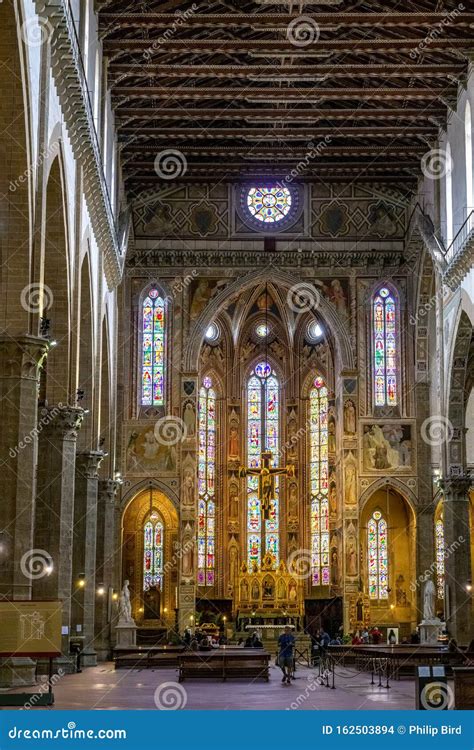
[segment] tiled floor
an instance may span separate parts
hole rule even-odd
[[[54,687],[55,709],[105,709],[110,710],[163,708],[168,709],[260,710],[401,709],[415,709],[415,681],[405,679],[391,684],[391,689],[371,685],[371,674],[356,672],[352,669],[338,667],[336,674],[336,690],[331,690],[321,686],[316,679],[317,671],[302,667],[298,669],[296,680],[289,686],[281,683],[281,671],[273,665],[269,684],[262,681],[251,682],[242,679],[225,682],[210,680],[187,680],[180,685],[177,681],[177,671],[173,669],[147,670],[115,670],[112,663],[103,663],[96,667],[85,669],[82,673],[64,676]]]

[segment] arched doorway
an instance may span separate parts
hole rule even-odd
[[[382,627],[399,627],[399,638],[408,638],[417,624],[416,593],[416,521],[414,512],[409,504],[399,491],[388,485],[383,488],[379,488],[369,498],[362,509],[360,533],[361,567],[361,583],[365,598],[370,610],[370,624]]]
[[[178,546],[178,518],[176,509],[170,499],[161,490],[151,487],[142,490],[133,498],[124,511],[122,523],[122,580],[129,579],[132,605],[132,614],[137,624],[143,627],[170,627],[174,622],[180,553]]]

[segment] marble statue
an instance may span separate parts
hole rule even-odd
[[[428,621],[436,619],[435,607],[436,595],[436,589],[434,584],[432,580],[428,579],[425,584],[424,588],[423,599],[423,620]]]
[[[130,594],[129,587],[129,581],[125,579],[123,586],[120,596],[119,603],[119,621],[125,623],[135,623],[132,617],[131,606]]]

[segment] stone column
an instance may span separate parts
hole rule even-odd
[[[98,487],[97,527],[96,572],[96,585],[103,584],[104,594],[97,597],[95,615],[95,648],[99,660],[105,660],[110,656],[111,648],[111,637],[110,629],[113,610],[114,564],[116,556],[120,554],[120,539],[116,539],[115,533],[116,517],[118,511],[116,499],[119,483],[112,479],[99,480]]]
[[[77,434],[83,418],[83,409],[75,407],[58,405],[42,408],[39,413],[38,426],[39,437],[38,443],[37,493],[36,498],[34,544],[37,555],[51,561],[53,571],[48,575],[42,575],[33,582],[34,598],[53,598],[62,600],[62,625],[70,631],[71,623],[71,589],[73,534],[76,445]],[[69,635],[65,633],[62,637],[62,650],[64,657],[69,655]]]
[[[21,562],[25,555],[29,554],[33,546],[35,474],[37,451],[37,411],[39,367],[48,350],[48,343],[43,338],[24,336],[17,339],[0,336],[0,422],[2,426],[0,433],[0,530],[4,536],[8,559],[2,561],[0,572],[0,593],[8,598],[27,599],[31,598],[32,579],[23,573]]]
[[[94,648],[94,623],[96,596],[96,546],[97,532],[98,468],[104,455],[103,451],[85,451],[77,454],[76,463],[73,544],[72,607],[72,636],[83,636],[83,665],[92,666],[97,663]]]
[[[416,605],[418,612],[418,623],[423,616],[423,581],[426,577],[426,573],[433,569],[433,565],[435,561],[434,536],[434,510],[432,464],[432,448],[429,440],[419,439],[417,445],[418,487],[417,496],[418,500],[416,524],[416,593]],[[428,382],[416,382],[415,389],[415,398],[417,417],[416,432],[423,437],[427,431],[421,427],[430,417],[430,387]]]
[[[32,578],[25,573],[25,562],[30,558],[33,545],[35,478],[37,448],[37,409],[39,368],[48,350],[48,343],[42,338],[27,335],[15,338],[0,335],[0,531],[3,551],[0,556],[0,596],[19,600],[32,598]],[[31,684],[34,680],[34,666],[32,660],[25,658],[0,660],[0,685],[4,687]]]
[[[459,644],[467,644],[472,637],[471,618],[472,592],[467,592],[466,585],[471,579],[470,527],[469,508],[469,490],[473,481],[469,475],[446,477],[442,482],[442,487],[444,491],[444,521],[446,557],[445,562],[446,598],[445,606],[447,627],[451,636],[456,638]]]
[[[196,462],[197,448],[197,429],[194,435],[189,435],[184,427],[181,449],[180,508],[180,534],[177,553],[180,560],[180,574],[178,592],[178,606],[179,610],[178,625],[181,634],[187,626],[194,625],[195,609],[197,566],[196,521],[197,497],[197,466]],[[197,405],[198,383],[196,373],[183,376],[182,384],[181,415],[184,411],[185,404],[192,403],[194,410],[197,415]]]
[[[360,567],[359,526],[359,499],[361,492],[361,483],[358,479],[358,459],[359,441],[357,436],[359,428],[359,386],[357,370],[343,370],[336,379],[336,399],[337,407],[336,425],[339,442],[339,449],[336,473],[336,482],[338,503],[337,520],[334,525],[338,530],[342,543],[339,548],[339,569],[342,581],[343,603],[343,624],[344,632],[348,633],[351,627],[350,616],[350,602],[356,600],[361,593],[359,581],[362,577]],[[346,415],[346,411],[350,401],[355,411],[354,424],[350,424],[350,420]]]

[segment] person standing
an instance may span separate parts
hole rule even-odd
[[[293,670],[295,639],[290,627],[286,626],[283,633],[279,636],[278,643],[279,652],[278,653],[278,662],[283,674],[282,683],[291,684],[291,678]]]

